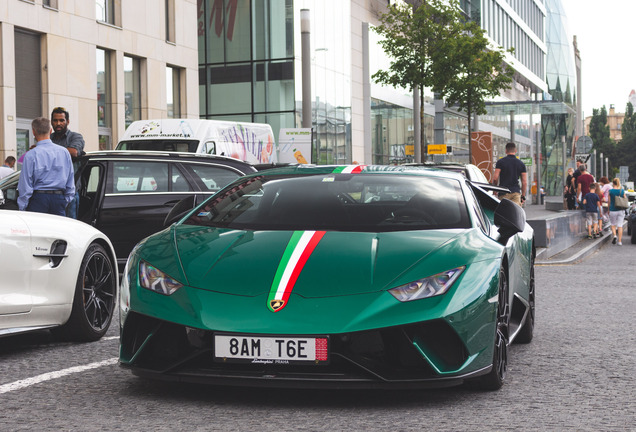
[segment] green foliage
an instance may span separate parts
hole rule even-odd
[[[500,48],[496,49],[489,46],[484,30],[477,24],[473,22],[468,22],[463,25],[462,32],[444,43],[446,52],[438,51],[432,56],[433,60],[436,82],[432,89],[444,96],[448,105],[457,105],[459,109],[468,113],[469,117],[474,114],[487,114],[485,102],[486,98],[498,96],[501,90],[509,88],[515,71],[511,68],[505,66],[504,60],[505,52]],[[512,54],[515,50],[511,49],[507,51]]]
[[[432,87],[435,83],[435,78],[433,74],[433,57],[435,53],[451,35],[458,32],[457,27],[462,23],[462,16],[456,0],[447,1],[443,0],[429,0],[414,10],[412,6],[402,2],[393,4],[388,6],[388,12],[380,15],[380,25],[373,29],[384,39],[379,43],[391,61],[389,69],[376,72],[372,77],[377,83],[400,87],[413,91],[414,87]]]
[[[634,112],[634,108],[630,101],[628,102],[626,107],[625,116],[621,130],[622,134],[622,140],[616,145],[615,158],[610,158],[610,165],[614,167],[617,173],[619,165],[625,165],[629,167],[630,176],[630,180],[634,181],[636,178],[636,113]]]
[[[505,50],[490,46],[484,30],[476,23],[465,18],[457,0],[427,0],[416,8],[401,2],[388,6],[388,13],[380,15],[380,25],[374,29],[383,39],[380,44],[391,61],[389,69],[375,72],[372,77],[378,83],[405,88],[411,91],[416,87],[421,89],[428,87],[445,99],[448,105],[454,105],[467,113],[469,119],[475,114],[486,114],[485,98],[497,96],[501,90],[509,88],[515,71],[504,64]],[[422,118],[422,132],[424,127]]]

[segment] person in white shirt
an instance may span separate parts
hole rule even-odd
[[[13,156],[8,156],[5,160],[3,165],[0,169],[0,179],[1,179],[13,173],[14,171],[14,167],[16,162],[16,158]]]

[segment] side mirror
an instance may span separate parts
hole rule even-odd
[[[169,212],[164,220],[164,228],[171,225],[180,219],[197,205],[197,198],[195,194],[185,198],[176,203]]]
[[[502,241],[506,241],[515,234],[521,232],[525,229],[526,217],[524,210],[518,205],[507,199],[502,199],[495,210],[494,217],[494,224],[499,228],[499,232],[502,237]]]

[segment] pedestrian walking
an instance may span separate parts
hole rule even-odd
[[[577,197],[578,201],[582,204],[582,199],[590,192],[590,188],[591,184],[595,182],[594,178],[587,170],[586,164],[580,164],[578,169],[580,173],[576,180],[577,186]],[[579,207],[581,208],[584,206],[580,205]]]
[[[78,159],[84,152],[85,143],[83,137],[80,133],[69,130],[68,126],[70,122],[68,111],[62,107],[57,107],[52,110],[51,117],[51,123],[53,128],[53,132],[50,136],[51,141],[67,149],[72,159],[74,171],[78,168],[79,164]],[[67,215],[72,218],[77,219],[77,210],[79,199],[78,191],[67,209]]]
[[[46,213],[65,216],[65,209],[75,195],[74,175],[70,153],[50,140],[51,124],[49,120],[43,117],[38,117],[32,121],[32,130],[37,142],[36,147],[26,153],[23,161],[21,174],[18,183],[18,190],[19,194],[18,201],[19,210]]]
[[[574,177],[574,169],[571,167],[567,169],[568,174],[564,188],[564,198],[566,202],[566,206],[567,210],[574,210],[576,207],[576,197],[574,183],[573,181]]]
[[[16,162],[16,158],[13,156],[9,156],[4,160],[4,165],[0,167],[0,179],[1,179],[13,173],[14,171],[14,167]]]
[[[600,204],[600,199],[597,193],[595,192],[596,188],[596,184],[592,183],[590,186],[590,190],[583,198],[583,206],[585,210],[586,214],[586,222],[588,230],[588,239],[597,238],[598,236],[598,216],[601,205]]]
[[[527,190],[527,172],[525,164],[516,157],[516,145],[512,142],[506,143],[506,156],[497,161],[493,178],[493,184],[505,187],[509,189],[511,193],[499,193],[499,199],[508,199],[516,203],[521,206],[526,199],[525,194]],[[519,180],[521,180],[521,186],[519,186]]]
[[[614,178],[612,182],[612,189],[610,189],[608,193],[609,197],[609,217],[613,238],[612,243],[615,244],[622,245],[623,226],[625,214],[625,210],[615,208],[615,198],[618,196],[625,197],[625,192],[621,185],[620,178]]]

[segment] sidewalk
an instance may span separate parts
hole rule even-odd
[[[612,237],[611,230],[608,225],[603,232],[604,236],[596,239],[591,239],[583,238],[572,246],[561,252],[548,258],[542,258],[544,248],[537,248],[536,265],[558,265],[575,264],[581,261],[604,246],[611,243]],[[546,210],[545,205],[535,204],[528,204],[524,207],[526,214],[526,220],[546,219],[560,213],[561,212],[550,210]],[[627,229],[625,225],[623,237],[623,244],[625,244],[626,237],[629,243],[629,236],[626,236]]]

